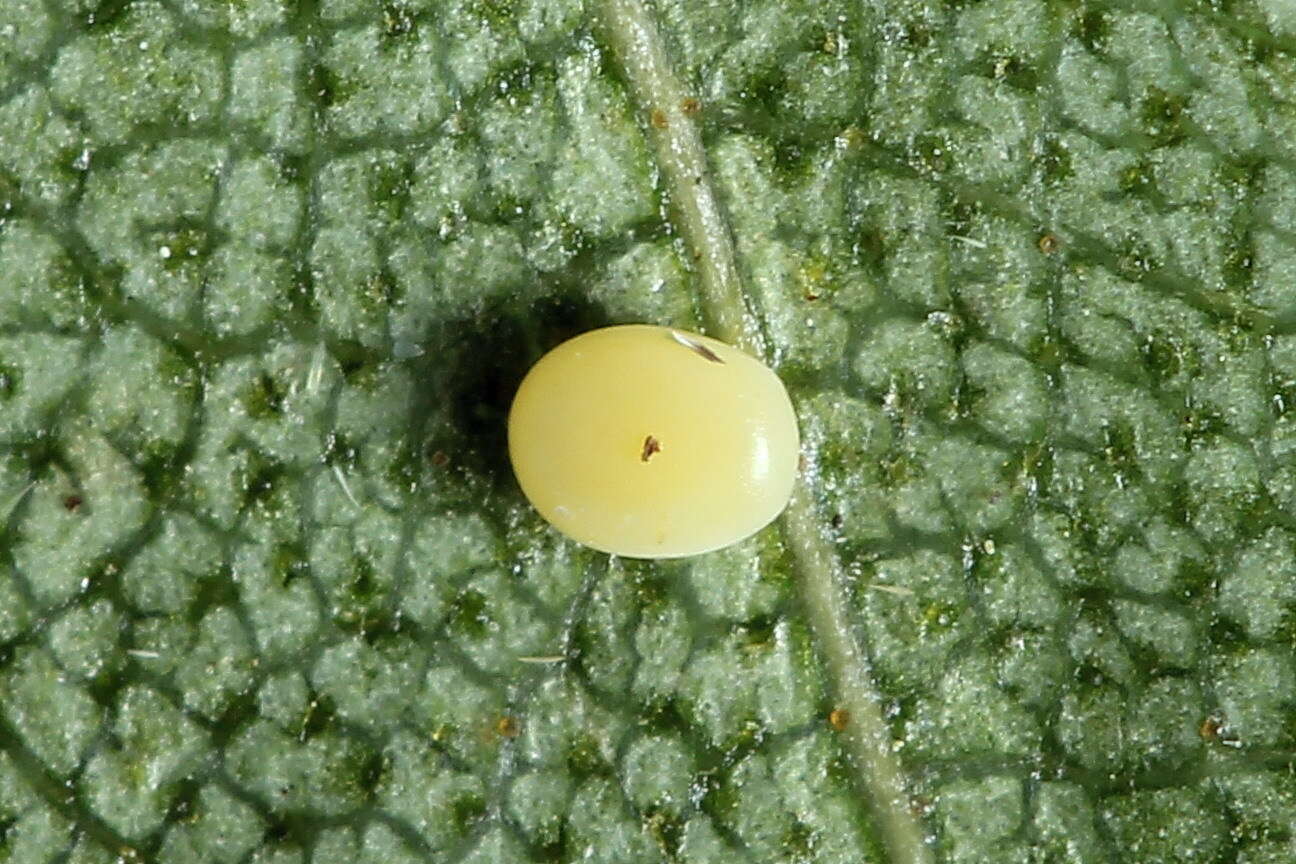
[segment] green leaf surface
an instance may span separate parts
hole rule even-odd
[[[0,862],[295,864],[331,862],[1068,862],[1290,862],[1296,855],[1296,12],[1291,0],[879,0],[868,5],[827,0],[5,0],[0,3]],[[506,460],[503,421],[518,378],[544,350],[585,328],[633,320],[704,329],[763,354],[789,383],[805,437],[804,478],[786,518],[735,548],[680,562],[617,560],[570,544],[546,527],[521,497]]]

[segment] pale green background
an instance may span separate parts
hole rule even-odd
[[[887,861],[828,713],[835,705],[777,528],[731,550],[680,563],[615,562],[555,538],[521,500],[503,457],[502,417],[516,376],[544,348],[582,328],[627,320],[696,326],[700,309],[691,253],[679,239],[646,121],[591,5],[539,0],[0,0],[0,862],[844,862]],[[848,577],[853,633],[871,653],[896,747],[938,861],[1290,863],[1296,855],[1296,12],[1293,0],[877,2],[661,0],[654,8],[672,65],[701,104],[701,137],[753,309],[801,414],[813,490]]]

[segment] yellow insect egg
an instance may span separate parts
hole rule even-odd
[[[798,466],[799,438],[795,415],[785,387],[773,371],[751,356],[720,341],[678,329],[645,325],[621,325],[590,331],[563,343],[541,358],[524,379],[513,401],[508,422],[509,454],[523,493],[549,523],[576,541],[608,553],[637,558],[683,557],[711,551],[744,539],[772,521],[789,501]]]

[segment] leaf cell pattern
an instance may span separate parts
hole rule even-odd
[[[633,320],[694,327],[700,318],[694,251],[683,242],[649,141],[654,123],[608,45],[606,7],[539,0],[8,0],[0,10],[0,860],[99,862],[889,861],[839,738],[849,723],[824,675],[788,543],[775,527],[737,548],[673,564],[612,560],[557,540],[523,504],[504,460],[502,424],[513,384],[543,350],[582,328]],[[1288,861],[1296,842],[1296,615],[1296,16],[1279,0],[1148,5],[1133,0],[726,4],[660,0],[650,9],[683,82],[760,332],[799,404],[816,507],[845,569],[853,633],[869,654],[916,813],[939,861]]]

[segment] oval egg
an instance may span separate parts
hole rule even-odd
[[[525,377],[513,401],[508,422],[509,455],[521,489],[542,516],[564,534],[598,550],[627,557],[666,558],[701,554],[742,540],[769,523],[787,506],[800,460],[796,418],[786,390],[775,373],[755,358],[723,342],[679,329],[645,325],[621,325],[587,332],[563,343],[542,357]]]

